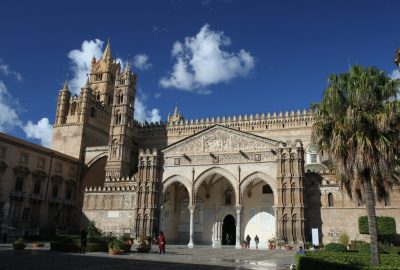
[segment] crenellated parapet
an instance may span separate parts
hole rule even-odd
[[[135,122],[138,136],[147,138],[161,134],[163,134],[168,138],[189,136],[193,134],[217,124],[223,126],[243,131],[254,132],[259,132],[280,130],[302,128],[307,127],[311,128],[314,122],[314,110],[290,111],[275,113],[247,114],[227,117],[222,116],[207,118],[185,119],[186,120],[164,122],[150,123],[141,123]]]
[[[137,189],[137,181],[135,177],[123,177],[121,178],[106,178],[105,181],[104,186],[89,186],[85,188],[85,193],[110,192],[119,192],[117,191],[126,192],[135,192]]]

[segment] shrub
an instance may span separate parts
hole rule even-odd
[[[52,251],[71,252],[78,252],[80,249],[80,238],[76,236],[74,237],[64,237],[59,241],[55,241],[50,243],[50,248]]]
[[[139,246],[137,248],[138,251],[141,252],[149,252],[151,249],[151,238],[147,237],[143,235],[141,235],[139,241]]]
[[[85,251],[86,252],[107,252],[108,250],[108,246],[106,242],[102,242],[104,243],[88,243],[86,248]]]
[[[358,246],[364,243],[366,243],[365,241],[357,240],[351,240],[350,243],[350,250],[357,251],[358,251]]]
[[[370,253],[370,244],[368,243],[360,243],[357,248],[359,253]],[[378,247],[378,252],[381,254],[386,254],[390,253],[389,251],[390,247],[379,244]]]
[[[366,269],[380,269],[378,270],[398,269],[400,266],[400,256],[389,254],[384,254],[380,256],[381,262],[380,267],[371,268],[370,262],[371,262],[370,254],[364,253],[347,253],[327,252],[313,252],[302,255],[297,254],[295,258],[297,267],[298,270],[317,270],[321,269],[326,270],[341,269],[345,270]]]
[[[396,235],[397,231],[396,230],[396,226],[395,219],[392,217],[377,217],[377,223],[378,235]],[[369,234],[368,221],[368,217],[366,216],[360,216],[358,222],[359,230],[360,234]]]
[[[12,244],[14,250],[21,250],[25,249],[25,248],[27,245],[24,239],[20,238],[13,242],[13,246]]]
[[[346,252],[347,250],[346,246],[343,245],[338,243],[330,243],[326,245],[325,244],[324,251],[329,252]]]
[[[345,246],[347,246],[347,243],[348,245],[350,239],[348,235],[346,233],[342,233],[341,235],[340,233],[339,239],[339,243]]]
[[[90,220],[87,226],[88,239],[101,237],[102,235],[102,234],[101,230],[96,227],[96,225],[95,221],[92,220],[91,222]]]
[[[122,250],[121,247],[122,242],[118,239],[115,239],[111,240],[108,244],[108,248],[114,250]]]

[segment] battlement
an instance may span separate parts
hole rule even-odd
[[[132,176],[133,177],[128,177],[114,178],[106,177],[104,186],[91,186],[85,187],[85,193],[107,192],[118,191],[135,191],[137,186],[137,182],[136,178]]]
[[[158,154],[158,150],[156,148],[152,148],[152,149],[147,148],[145,149],[139,149],[139,156],[157,156]]]

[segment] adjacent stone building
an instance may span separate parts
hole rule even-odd
[[[72,228],[79,229],[80,215],[81,211],[76,205],[76,201],[79,182],[79,160],[56,151],[43,147],[0,133],[0,216],[1,234],[5,240],[5,235],[37,234],[40,229],[44,231],[60,229],[67,233]]]
[[[324,242],[337,241],[340,233],[346,232],[352,239],[360,239],[357,223],[358,217],[367,214],[361,193],[354,201],[341,191],[331,171],[329,162],[318,155],[318,149],[311,142],[311,135],[314,118],[313,112],[305,110],[287,112],[193,119],[185,119],[177,107],[166,123],[138,123],[133,118],[137,78],[127,63],[125,70],[112,57],[110,44],[108,44],[100,60],[93,58],[89,77],[79,96],[72,96],[66,83],[59,93],[56,116],[53,129],[52,148],[53,153],[61,152],[67,155],[63,160],[76,165],[79,176],[76,181],[76,209],[81,209],[81,227],[89,220],[94,220],[100,229],[120,234],[128,233],[135,237],[146,235],[155,237],[161,229],[166,233],[169,243],[184,243],[191,247],[197,244],[205,244],[217,247],[228,244],[240,246],[240,241],[249,235],[253,238],[258,235],[261,247],[265,247],[268,239],[275,237],[285,242],[300,243],[311,240],[311,229],[318,229],[318,240]],[[377,215],[393,216],[400,227],[400,198],[397,186],[383,202],[378,202]],[[69,178],[62,175],[63,181]],[[45,176],[52,175],[50,171]]]

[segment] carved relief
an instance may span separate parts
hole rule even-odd
[[[234,153],[220,154],[218,156],[218,164],[237,163],[255,162],[259,162],[276,161],[276,156],[270,151],[266,152],[258,153],[257,160],[255,155],[249,154],[247,159],[242,154],[238,153]],[[197,165],[215,164],[215,159],[208,154],[202,155],[190,156],[190,159],[180,159],[180,163],[178,165],[175,161],[176,158],[165,157],[165,166],[190,165],[196,164]]]
[[[163,151],[167,155],[192,154],[197,154],[215,152],[221,153],[222,152],[236,152],[240,150],[244,151],[248,150],[253,151],[268,150],[276,148],[278,144],[277,142],[266,138],[262,138],[251,134],[229,129],[221,126],[214,126],[208,130],[193,137],[185,140]]]

